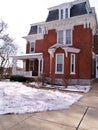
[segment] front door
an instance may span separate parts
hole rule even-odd
[[[32,71],[32,76],[37,76],[38,74],[38,60],[36,59],[32,60],[30,62],[30,71]]]
[[[96,78],[98,78],[98,59],[96,59]]]

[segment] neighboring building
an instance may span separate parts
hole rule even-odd
[[[79,0],[67,3],[66,3],[50,8],[49,9],[49,13],[47,18],[45,22],[38,23],[30,25],[32,26],[28,35],[23,38],[25,38],[27,42],[26,49],[26,54],[14,57],[13,74],[22,74],[26,76],[30,76],[37,75],[39,76],[44,73],[48,80],[54,79],[56,84],[61,84],[62,80],[65,76],[67,74],[71,84],[89,84],[93,78],[98,78],[98,46],[97,24],[97,20],[95,11],[94,7],[90,7],[89,1],[87,0]],[[22,73],[16,71],[15,67],[17,59],[23,60],[24,72],[23,70]]]

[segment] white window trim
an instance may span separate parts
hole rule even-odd
[[[56,53],[55,64],[55,74],[64,74],[64,53],[58,53],[57,55]],[[57,72],[57,57],[58,55],[62,55],[62,72]]]
[[[75,54],[71,54],[70,67],[70,74],[76,74],[76,73],[75,70],[76,72],[75,67],[76,67],[75,62],[76,58]],[[72,73],[72,63],[73,65],[72,61],[72,57],[74,57],[74,71]]]
[[[31,41],[33,42],[30,42],[30,53],[34,53],[35,51],[35,41]],[[34,43],[34,51],[31,51],[31,44]]]
[[[63,29],[59,30],[57,30],[57,41],[59,44],[59,41],[58,38],[59,40],[58,36],[58,32],[62,30],[63,30],[63,39],[63,44],[67,46],[72,46],[73,44],[72,40],[73,41],[72,29],[69,28],[70,31],[71,29],[71,43],[70,44],[66,44],[66,30],[67,30],[69,29],[64,30]]]
[[[37,34],[42,34],[42,28],[38,26],[37,29]],[[41,28],[41,33],[40,31]]]
[[[64,20],[62,19],[70,18],[70,8],[68,7],[62,7],[64,8],[60,8],[59,11],[59,20]],[[66,10],[67,8],[68,10],[68,17],[65,17],[66,15],[65,16],[66,12],[65,14]],[[63,10],[63,18],[61,18],[61,10]]]

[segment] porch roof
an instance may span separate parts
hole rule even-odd
[[[13,56],[12,57],[20,60],[31,59],[42,59],[43,57],[43,53],[30,53],[28,54],[24,54]]]

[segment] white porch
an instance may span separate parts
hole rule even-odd
[[[40,74],[43,73],[43,54],[41,53],[33,53],[31,54],[23,54],[11,57],[13,58],[13,63],[12,74],[15,75],[21,75],[27,77],[32,77],[32,71],[34,70],[30,70],[30,67],[28,72],[27,70],[26,72],[26,60],[28,60],[32,61],[36,59],[38,60],[38,67],[37,65],[38,69],[38,76],[42,75]],[[23,70],[17,70],[17,62],[18,60],[22,60],[23,62]]]

